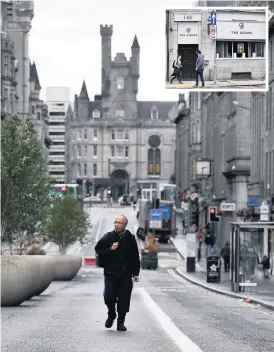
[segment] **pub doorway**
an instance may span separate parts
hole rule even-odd
[[[183,68],[182,73],[183,81],[194,81],[196,78],[196,62],[197,56],[196,52],[198,49],[198,44],[179,44],[178,47],[178,55],[181,55],[181,59]]]

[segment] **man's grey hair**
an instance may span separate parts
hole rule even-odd
[[[126,224],[127,225],[128,224],[128,220],[126,216],[122,215],[120,216],[124,217]]]

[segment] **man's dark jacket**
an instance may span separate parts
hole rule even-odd
[[[131,234],[127,229],[125,233],[122,237],[114,231],[109,232],[104,235],[98,242],[95,247],[95,250],[98,255],[99,256],[104,268],[104,275],[110,274],[118,277],[125,276],[139,276],[140,268],[140,261],[139,252],[135,236]],[[111,247],[114,242],[119,242],[118,248],[114,250],[111,250]]]

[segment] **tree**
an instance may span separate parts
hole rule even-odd
[[[34,124],[29,118],[21,119],[16,116],[1,122],[2,131],[1,146],[1,218],[2,242],[6,241],[12,244],[18,236],[22,237],[23,233],[31,234],[35,232],[38,222],[41,221],[46,210],[50,203],[49,195],[50,189],[49,179],[46,166],[46,161],[44,156],[42,147],[38,139]]]
[[[70,196],[65,196],[54,200],[52,206],[49,211],[48,216],[44,220],[42,224],[42,230],[48,240],[53,242],[59,245],[60,251],[63,255],[68,245],[73,244],[77,239],[81,242],[88,232],[89,222],[88,215],[81,207],[78,200]]]

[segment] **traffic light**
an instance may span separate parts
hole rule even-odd
[[[210,207],[209,208],[209,222],[215,223],[220,222],[220,216],[217,216],[217,207],[213,206],[212,206]]]
[[[63,186],[61,190],[63,193],[67,191],[67,187],[65,186]]]
[[[199,226],[199,212],[197,211],[193,212],[191,214],[191,225],[194,225]]]
[[[202,243],[203,243],[203,234],[201,231],[199,234],[199,242]]]

